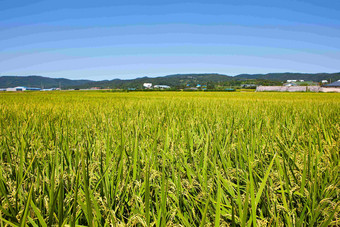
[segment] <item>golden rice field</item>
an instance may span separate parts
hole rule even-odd
[[[340,226],[340,94],[296,93],[146,92],[115,93],[111,92],[62,92],[49,92],[0,93],[0,226],[230,226]]]

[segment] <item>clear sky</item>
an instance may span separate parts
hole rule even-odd
[[[145,76],[160,76],[179,73],[221,73],[229,75],[245,73],[292,72],[340,72],[340,0],[334,0],[150,0],[55,0],[51,1],[31,0],[0,0],[0,75],[38,75],[76,79],[89,79],[96,80],[120,78],[124,79]]]

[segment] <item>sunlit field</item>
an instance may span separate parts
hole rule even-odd
[[[154,92],[60,92],[47,92],[0,93],[0,226],[75,226],[79,225],[88,226],[335,226],[340,224],[340,94],[302,93]]]

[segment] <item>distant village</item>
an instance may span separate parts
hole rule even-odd
[[[288,80],[282,85],[284,86],[257,86],[256,89],[257,92],[273,91],[286,92],[339,92],[340,94],[340,80],[330,83],[326,80],[323,80],[319,83],[311,81],[297,80],[292,79],[294,80]]]
[[[47,91],[62,90],[59,88],[50,88],[46,89],[38,88],[31,87],[19,86],[15,86],[17,87],[5,88],[0,88],[0,91]]]
[[[311,92],[340,92],[340,80],[339,80],[330,84],[328,80],[323,80],[319,83],[317,82],[301,80],[292,79],[287,81],[281,86],[264,86],[252,84],[242,84],[240,88],[247,89],[256,89],[257,92],[272,91],[302,92],[310,91]],[[171,87],[167,85],[154,85],[151,83],[143,83],[143,88],[146,90],[150,90],[155,89],[159,90],[170,89]],[[195,84],[197,85],[192,86],[188,83],[185,88],[181,90],[190,90],[194,91],[203,90],[207,90],[207,85]],[[225,88],[224,91],[236,91],[236,89],[229,87],[231,88]],[[128,88],[129,91],[138,90],[135,88]]]
[[[143,86],[144,89],[170,89],[171,87],[167,85],[154,85],[154,87],[152,83],[144,83]],[[191,87],[190,84],[187,84],[185,89],[183,90],[197,90],[202,89],[200,90],[205,90],[207,89],[207,85],[203,85],[197,84],[196,85]]]
[[[241,89],[255,89],[256,92],[274,91],[285,92],[340,92],[340,80],[331,83],[327,80],[323,80],[320,82],[307,81],[303,80],[290,79],[288,80],[280,86],[266,86],[251,84],[241,84]],[[20,86],[5,88],[0,89],[0,91],[14,92],[31,91],[52,91],[63,90],[60,88],[51,88],[45,89],[41,88]],[[151,83],[143,83],[143,90],[168,90],[172,88],[167,85],[154,85]],[[196,84],[194,85],[186,84],[185,88],[179,90],[194,91],[210,90],[212,89],[207,89],[207,85]],[[65,90],[109,90],[98,87],[93,87],[86,89],[62,89]],[[236,91],[236,89],[230,86],[229,88],[225,88],[221,91]],[[129,91],[134,91],[141,90],[132,87],[127,89]]]

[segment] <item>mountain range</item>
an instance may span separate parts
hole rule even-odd
[[[247,83],[247,80],[255,80],[259,83],[266,81],[272,81],[273,83],[284,82],[288,80],[300,80],[320,82],[322,80],[335,81],[340,79],[340,73],[317,73],[313,74],[309,73],[279,73],[257,74],[242,74],[235,76],[230,76],[222,74],[212,73],[208,73],[204,74],[178,74],[159,77],[144,77],[126,80],[118,79],[97,81],[87,80],[74,80],[62,78],[53,78],[41,76],[0,76],[0,88],[3,88],[19,86],[34,87],[45,88],[60,87],[64,89],[67,88],[86,88],[97,87],[114,89],[119,88],[123,89],[130,88],[142,88],[143,83],[149,83],[167,85],[174,87],[183,87],[187,85],[193,86],[199,84],[213,84],[234,83],[238,84],[243,83]]]
[[[92,82],[94,81],[89,80],[74,80],[62,78],[52,78],[40,76],[1,76],[0,79],[0,88],[14,87],[19,86],[31,87],[44,88],[58,88],[60,85],[64,87],[78,86]]]

